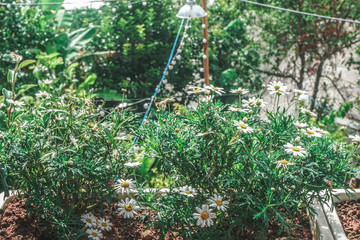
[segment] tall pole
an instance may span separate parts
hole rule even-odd
[[[208,21],[207,16],[206,16],[202,18],[202,23],[204,27],[203,28],[203,61],[204,75],[205,85],[209,86],[210,85],[209,78],[209,62],[208,43]],[[207,12],[206,1],[207,0],[202,0],[202,6],[205,11],[206,12]]]

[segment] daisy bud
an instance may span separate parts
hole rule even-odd
[[[295,142],[299,143],[301,139],[299,136],[295,138]]]
[[[203,55],[203,59],[207,59],[207,55]]]
[[[175,128],[175,132],[179,132],[181,130],[179,128]]]
[[[249,114],[253,114],[253,111],[251,110],[248,111]]]
[[[163,119],[163,123],[167,122],[166,121],[166,119]]]
[[[262,86],[262,88],[266,88],[266,84],[262,84],[261,88]]]
[[[175,115],[176,113],[176,116],[180,117],[178,116],[182,116],[181,115],[180,111],[176,111]]]
[[[122,88],[121,91],[125,93],[126,91],[127,93],[127,89]]]
[[[202,28],[205,28],[207,26],[204,24],[202,24]]]
[[[325,125],[323,123],[319,123],[320,128],[321,127],[324,127]]]
[[[296,188],[295,185],[292,185],[291,188],[293,190],[297,189]]]
[[[242,121],[245,123],[247,123],[248,120],[245,116]]]
[[[71,161],[68,161],[68,165],[71,166],[73,165],[73,161],[69,160]]]
[[[339,129],[342,131],[343,131],[347,130],[347,126],[343,126]]]
[[[271,189],[272,192],[275,192],[276,190],[273,186]]]

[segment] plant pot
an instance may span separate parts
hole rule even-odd
[[[311,217],[310,218],[311,223],[310,223],[313,236],[313,240],[348,240],[344,231],[335,207],[331,207],[332,205],[331,200],[326,204],[319,205],[315,203],[313,206],[317,213],[318,214]],[[336,197],[333,197],[333,201],[336,203],[345,201],[346,200],[354,200],[347,195],[344,189],[334,189],[333,192]],[[354,194],[358,200],[360,197],[360,189],[356,189]]]

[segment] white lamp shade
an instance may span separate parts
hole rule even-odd
[[[192,5],[186,4],[180,9],[176,16],[179,18],[201,18],[206,16],[207,14],[201,6],[197,5]]]

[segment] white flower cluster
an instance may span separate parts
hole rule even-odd
[[[99,219],[96,217],[91,213],[86,213],[88,214],[84,214],[81,216],[81,220],[84,224],[85,222],[85,227],[87,227],[86,233],[89,234],[88,238],[95,240],[100,240],[103,236],[102,230],[103,231],[110,231],[111,229],[112,223],[110,223],[110,220],[103,218]]]

